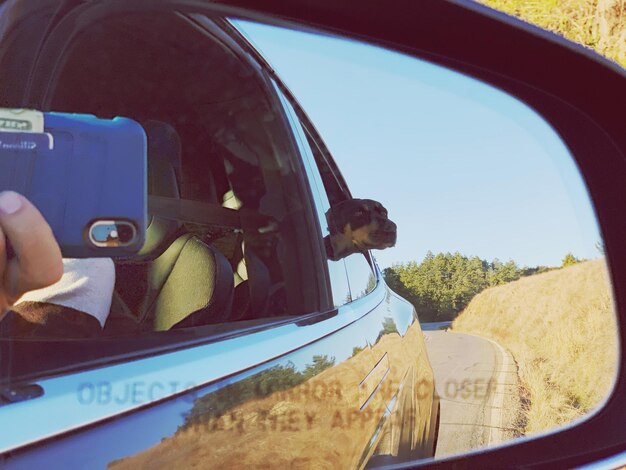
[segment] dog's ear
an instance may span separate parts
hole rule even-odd
[[[343,201],[338,204],[331,206],[327,211],[325,215],[326,217],[328,231],[332,235],[343,232],[343,226],[341,222],[342,207],[344,206],[347,201]]]
[[[343,230],[337,226],[335,214],[338,211],[332,207],[330,207],[325,214],[326,218],[327,226],[329,233],[332,235],[337,234]]]
[[[348,199],[332,206],[326,213],[326,221],[328,224],[328,230],[332,236],[333,235],[343,232],[347,224],[350,223],[355,215],[359,215],[358,212],[360,210],[366,213],[370,212],[367,206],[368,199],[358,199]]]
[[[330,207],[326,214],[326,219],[328,226],[329,233],[332,235],[340,233],[343,233],[345,226],[350,221],[350,217],[354,209],[355,203],[357,204],[362,201],[359,199],[347,199],[336,204]]]

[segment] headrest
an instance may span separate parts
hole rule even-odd
[[[153,120],[147,120],[143,125],[147,138],[148,193],[154,195],[170,197],[179,197],[178,179],[181,166],[181,145],[180,138],[174,127],[164,122]]]
[[[174,127],[164,122],[153,120],[149,120],[142,123],[147,137],[147,166],[148,194],[153,195],[174,198],[180,198],[178,179],[181,165],[181,142],[178,134]],[[152,258],[160,255],[167,247],[169,243],[176,235],[181,224],[172,220],[161,218],[153,214],[149,214],[149,220],[144,245],[138,254],[140,258],[145,256]]]

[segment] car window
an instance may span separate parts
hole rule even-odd
[[[45,111],[93,114],[101,118],[128,117],[140,123],[146,132],[148,152],[148,224],[145,244],[138,257],[115,261],[115,291],[102,336],[113,339],[137,334],[151,339],[156,332],[166,336],[145,341],[166,344],[169,332],[194,328],[205,335],[266,324],[326,308],[322,245],[313,228],[317,226],[299,153],[280,102],[265,72],[243,52],[233,39],[219,32],[230,25],[222,19],[219,27],[209,17],[178,14],[172,11],[146,11],[118,15],[110,13],[74,37],[67,30],[68,45],[51,70],[42,67],[32,80],[44,82],[46,92],[36,107]],[[47,356],[45,361],[16,364],[15,373],[34,373],[33,367],[50,372],[60,366],[80,364],[82,355]],[[110,356],[113,349],[142,349],[119,340],[116,347],[99,347],[98,358]],[[95,360],[94,352],[88,353],[81,348],[87,361]],[[336,264],[346,284],[343,263]]]
[[[343,192],[339,190],[328,192],[322,180],[321,171],[328,170],[327,166],[319,167],[320,160],[313,156],[320,151],[317,146],[304,131],[302,124],[293,107],[276,84],[282,102],[288,113],[297,138],[298,144],[304,158],[304,165],[314,193],[314,201],[321,232],[319,234],[321,238],[329,236],[328,222],[326,215],[331,206],[331,196],[337,198],[338,194]],[[327,259],[334,307],[338,307],[353,300],[345,266],[344,260],[335,260]]]
[[[316,170],[316,176],[321,183],[325,203],[324,207],[337,204],[349,197],[350,193],[336,167],[330,165],[331,160],[328,150],[323,147],[315,136],[316,132],[310,123],[305,133],[306,139],[314,159]],[[348,287],[350,291],[350,299],[355,300],[369,293],[376,285],[376,276],[370,253],[366,251],[361,253],[354,253],[344,258],[344,262],[348,281]]]
[[[235,48],[215,40],[190,19],[170,13],[151,12],[106,19],[80,38],[69,53],[48,100],[51,110],[92,113],[102,116],[130,115],[147,129],[148,146],[155,151],[148,157],[149,189],[150,195],[185,201],[198,201],[237,211],[242,221],[241,227],[232,227],[224,220],[208,221],[179,220],[179,226],[148,233],[163,242],[145,255],[151,259],[162,256],[162,249],[183,233],[191,235],[217,248],[228,260],[235,274],[235,287],[241,294],[232,301],[241,311],[235,317],[246,319],[307,312],[314,309],[301,304],[302,294],[293,294],[307,284],[298,265],[304,263],[300,233],[308,231],[302,198],[289,158],[297,158],[290,147],[288,130],[283,127],[277,106],[262,88],[262,75],[252,73],[253,64],[238,61]],[[129,297],[131,310],[146,299],[143,292],[136,292],[136,269],[119,265],[118,285],[122,299]],[[181,41],[194,41],[196,45],[181,52]],[[158,218],[163,209],[160,205],[152,214]],[[155,55],[162,59],[155,62],[149,59]],[[260,298],[264,290],[271,298]]]
[[[299,115],[283,94],[284,104],[292,117],[292,122],[298,138],[300,148],[304,155],[309,177],[318,195],[316,202],[318,217],[322,231],[322,237],[329,236],[327,212],[333,205],[341,202],[350,197],[350,192],[336,170],[329,165],[330,155],[322,150],[323,146],[313,136],[312,125],[303,123],[302,113]],[[333,299],[335,306],[339,306],[362,297],[371,291],[376,285],[376,278],[369,252],[352,254],[338,261],[328,260]]]
[[[369,253],[355,253],[345,258],[345,263],[349,281],[351,295],[353,300],[360,298],[366,295],[374,289],[377,283],[375,272],[372,267]]]
[[[343,259],[348,280],[348,286],[350,293],[350,300],[355,300],[369,293],[376,285],[376,276],[372,266],[371,256],[369,252],[351,254]],[[310,133],[306,133],[306,137],[313,154],[318,177],[322,184],[322,188],[328,204],[336,204],[342,201],[348,193],[347,188],[342,187],[340,179],[336,177],[336,172],[328,164],[328,158],[324,156],[323,152]]]

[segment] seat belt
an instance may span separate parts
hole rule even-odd
[[[215,226],[261,231],[272,231],[278,229],[278,224],[272,216],[262,215],[255,211],[244,208],[237,210],[223,207],[219,204],[159,196],[148,195],[148,212],[152,215],[171,220]]]

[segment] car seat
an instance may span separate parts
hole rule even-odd
[[[235,321],[261,317],[265,316],[267,312],[268,302],[268,294],[270,287],[270,277],[269,270],[255,253],[250,248],[244,247],[244,256],[238,264],[235,274],[236,286],[234,292],[234,298],[231,319]]]
[[[142,123],[147,137],[147,152],[148,156],[147,183],[148,194],[172,198],[180,198],[178,179],[181,165],[181,145],[179,135],[173,127],[163,122],[152,120]],[[171,219],[167,219],[154,214],[149,214],[145,243],[139,253],[139,258],[145,258],[154,257],[163,252],[165,246],[172,242],[181,227],[181,223]]]
[[[143,317],[141,321],[143,330],[154,330],[158,331],[222,322],[229,316],[233,297],[233,272],[227,259],[215,248],[190,234],[185,234],[175,240],[167,250],[150,264],[146,277],[147,291],[141,305]]]
[[[152,213],[146,233],[146,242],[137,256],[130,263],[121,260],[116,263],[116,291],[112,308],[110,332],[122,330],[158,331],[224,321],[230,313],[234,289],[233,272],[229,262],[220,251],[191,234],[186,233],[180,222]],[[180,195],[176,169],[180,167],[181,146],[179,136],[171,125],[157,121],[144,122],[148,143],[148,194],[178,199]]]

